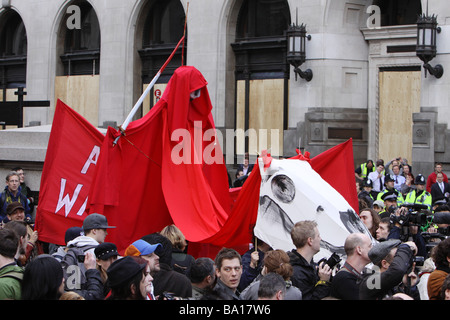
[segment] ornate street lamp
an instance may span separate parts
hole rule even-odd
[[[306,34],[306,28],[304,24],[299,25],[295,24],[291,25],[286,32],[287,40],[287,61],[294,67],[295,77],[296,81],[298,75],[307,81],[311,81],[313,74],[312,70],[310,69],[303,71],[298,68],[306,61],[306,39],[310,40],[312,36]]]
[[[428,63],[436,56],[437,51],[436,46],[436,34],[441,32],[441,28],[437,26],[437,19],[435,15],[429,16],[424,14],[419,16],[417,23],[417,39],[416,54],[424,63],[424,69],[437,78],[441,78],[444,71],[443,66],[439,64],[433,67]]]

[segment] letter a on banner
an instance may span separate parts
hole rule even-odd
[[[95,176],[97,161],[100,154],[100,148],[104,139],[104,135],[79,114],[59,100],[56,107],[46,156],[43,169],[40,188],[39,203],[36,214],[36,228],[39,233],[40,240],[51,243],[63,245],[65,232],[69,227],[81,226],[86,214],[90,187]]]

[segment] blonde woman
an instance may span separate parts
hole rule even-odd
[[[195,258],[192,256],[186,253],[187,243],[185,237],[179,228],[172,224],[165,227],[160,233],[162,235],[169,239],[172,244],[172,263],[171,265],[174,270],[180,273],[184,274],[188,276],[190,272],[191,265],[195,262]]]

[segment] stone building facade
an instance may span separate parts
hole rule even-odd
[[[233,153],[234,164],[245,151],[255,156],[265,146],[275,155],[292,156],[298,147],[314,156],[350,138],[353,140],[355,166],[367,160],[382,158],[386,161],[398,156],[406,157],[413,166],[414,173],[430,174],[435,161],[444,162],[444,172],[449,169],[450,119],[450,8],[445,0],[389,0],[148,0],[2,0],[0,12],[0,101],[14,101],[17,87],[26,87],[26,100],[49,100],[50,107],[24,108],[24,129],[15,129],[8,125],[0,133],[0,166],[3,174],[12,166],[21,165],[30,173],[32,189],[37,190],[49,132],[57,99],[61,99],[99,128],[121,125],[135,103],[184,33],[186,41],[145,101],[138,117],[150,109],[176,67],[185,64],[195,66],[207,79],[216,127],[223,131],[223,148],[226,153]],[[417,15],[427,12],[436,15],[441,31],[437,37],[437,57],[430,63],[443,65],[444,73],[440,79],[426,74],[415,52],[417,37]],[[287,44],[285,30],[293,23],[304,24],[311,39],[306,42],[306,61],[300,68],[313,70],[312,81],[296,78],[293,69],[286,61]],[[246,143],[229,136],[226,131],[275,130],[279,135],[268,136],[268,145]]]

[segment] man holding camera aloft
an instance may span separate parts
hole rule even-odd
[[[418,282],[418,276],[413,272],[415,264],[413,259],[417,252],[417,248],[414,242],[409,241],[404,243],[397,239],[392,239],[381,242],[372,247],[368,255],[374,266],[371,271],[366,272],[359,286],[361,300],[381,300],[389,298],[398,293],[404,293],[416,300],[420,300],[420,295],[416,285]]]

